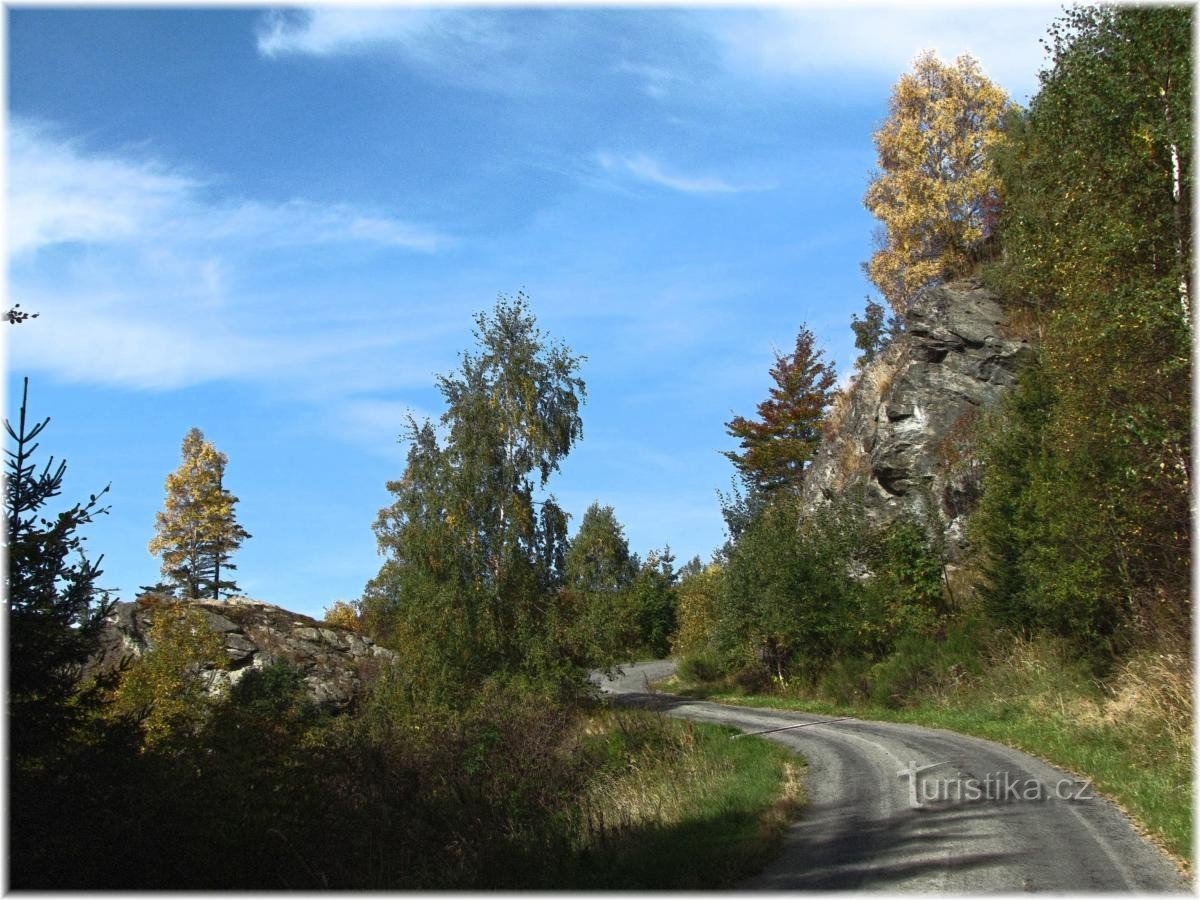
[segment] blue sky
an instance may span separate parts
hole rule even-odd
[[[88,530],[90,553],[105,555],[103,582],[125,598],[158,579],[158,562],[145,548],[185,431],[198,426],[229,458],[225,484],[240,498],[239,519],[253,535],[234,559],[244,593],[309,614],[356,595],[380,566],[370,525],[404,463],[403,416],[441,414],[434,374],[452,371],[471,342],[472,315],[524,289],[544,331],[587,357],[584,437],[550,485],[577,525],[591,501],[613,505],[635,552],[669,544],[680,560],[711,554],[724,538],[715,490],[730,486],[724,423],[765,398],[774,348],[789,349],[803,323],[844,373],[855,356],[849,322],[870,289],[858,265],[870,255],[873,221],[861,204],[890,87],[924,48],[948,59],[967,51],[1021,104],[1035,91],[1043,35],[1059,8],[1030,6],[960,7],[731,8],[441,7],[7,9],[8,297],[40,317],[5,330],[8,417],[15,415],[22,377],[30,377],[31,415],[53,417],[41,448],[68,460],[67,504],[111,482],[110,512]]]

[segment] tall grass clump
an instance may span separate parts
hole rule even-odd
[[[783,829],[803,803],[800,760],[782,748],[755,738],[733,740],[733,729],[674,720],[652,714],[610,710],[590,720],[585,751],[598,765],[581,799],[574,861],[551,886],[572,889],[710,889],[731,886],[764,865],[778,845]]]

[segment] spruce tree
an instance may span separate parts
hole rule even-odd
[[[87,659],[95,652],[98,633],[112,605],[98,585],[100,557],[94,563],[85,557],[79,529],[107,510],[98,505],[107,488],[51,518],[42,511],[47,502],[60,494],[67,464],[52,457],[39,468],[32,459],[49,418],[31,426],[27,421],[28,379],[25,379],[17,427],[4,420],[11,446],[6,448],[7,488],[5,493],[9,651],[9,758],[19,771],[31,768],[51,770],[89,702],[79,695],[80,678]]]
[[[824,361],[823,352],[815,347],[815,338],[807,328],[800,328],[792,354],[776,354],[776,362],[769,372],[775,384],[768,399],[759,404],[757,422],[738,415],[727,424],[728,434],[739,439],[742,452],[726,451],[722,454],[732,461],[747,484],[753,489],[770,492],[784,486],[799,488],[807,465],[815,454],[821,438],[821,426],[827,406],[832,402],[837,377],[833,363]]]

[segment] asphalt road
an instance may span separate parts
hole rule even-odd
[[[762,735],[797,751],[807,762],[808,806],[788,833],[780,856],[741,889],[786,890],[871,890],[963,893],[985,891],[1017,892],[1190,891],[1191,887],[1170,860],[1137,834],[1124,814],[1071,776],[1028,755],[996,743],[946,731],[899,724],[862,721],[695,701],[654,692],[649,685],[674,671],[671,661],[632,664],[614,679],[601,679],[601,687],[620,703],[655,708],[678,717],[733,726],[750,733],[800,724],[804,726]]]

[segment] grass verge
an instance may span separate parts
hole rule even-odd
[[[1105,685],[1066,665],[1052,646],[1026,645],[1014,648],[971,677],[958,676],[953,684],[927,685],[885,705],[871,700],[869,688],[856,697],[833,701],[816,686],[792,684],[754,693],[739,690],[731,678],[699,683],[676,678],[661,687],[675,693],[716,701],[938,727],[990,739],[1020,749],[1074,774],[1091,779],[1096,790],[1121,806],[1144,834],[1166,852],[1190,875],[1193,867],[1192,766],[1190,679],[1179,670],[1179,661],[1159,655],[1136,657]]]
[[[584,797],[573,856],[550,885],[558,889],[661,890],[723,889],[760,870],[777,851],[785,828],[803,805],[802,761],[793,753],[761,739],[730,740],[735,729],[682,721],[643,711],[609,710],[598,714],[588,723],[587,750],[602,761]]]

